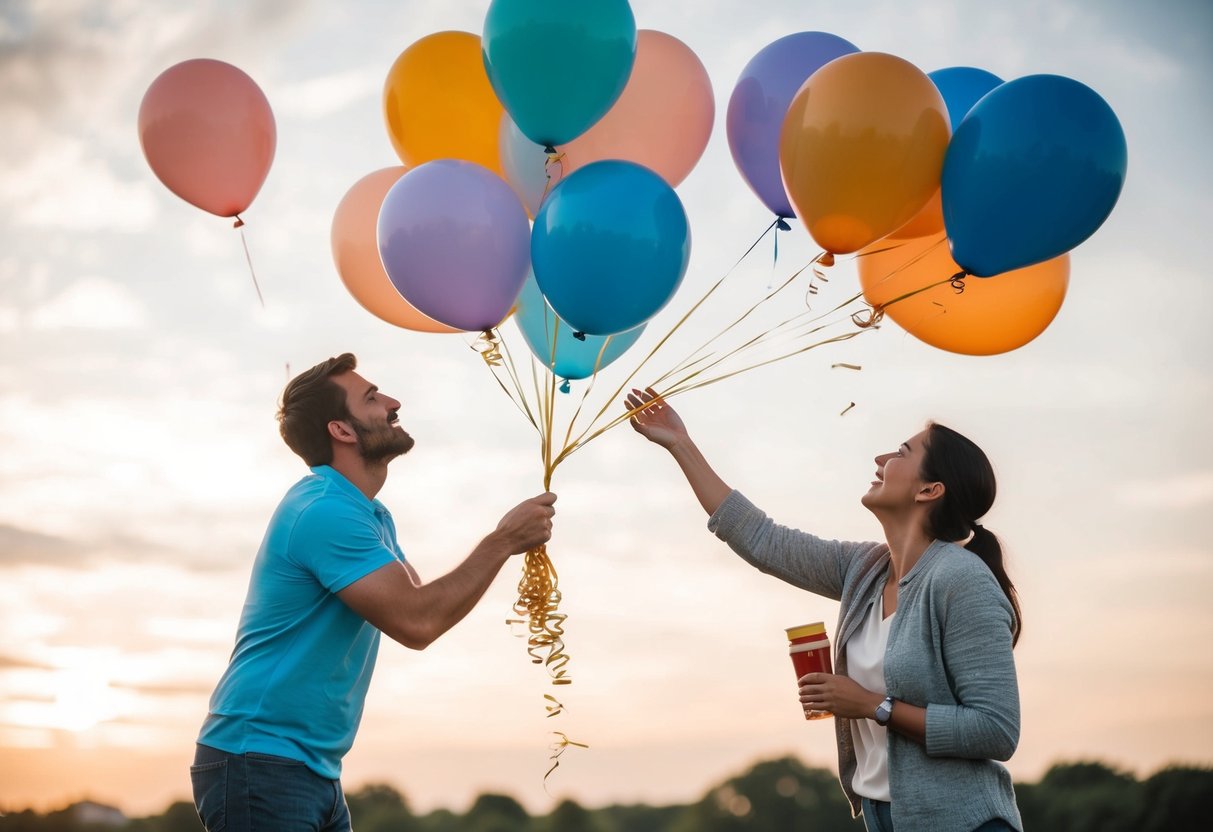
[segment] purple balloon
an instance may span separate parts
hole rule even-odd
[[[529,266],[529,225],[525,210],[510,186],[489,170],[473,162],[445,159],[424,163],[401,177],[385,196],[379,213],[377,230],[379,251],[387,275],[400,294],[420,311],[439,322],[464,330],[475,331],[493,328],[507,316],[527,277]]]
[[[781,217],[794,217],[794,212],[783,186],[779,160],[779,138],[785,115],[794,97],[806,80],[818,69],[836,58],[860,51],[856,46],[837,36],[820,32],[802,32],[780,38],[762,49],[744,68],[731,95],[727,113],[727,136],[735,164],[753,191],[772,212]]]

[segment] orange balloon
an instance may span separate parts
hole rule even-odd
[[[715,102],[710,80],[704,65],[688,46],[673,36],[655,30],[640,30],[637,34],[636,58],[629,79],[620,97],[606,114],[585,133],[557,149],[565,153],[562,175],[566,176],[577,168],[603,159],[620,159],[638,163],[654,171],[673,187],[679,185],[692,170],[706,148],[714,122]]]
[[[896,244],[881,239],[866,249],[857,258],[860,283],[867,301],[875,306],[885,304],[916,290],[933,287],[890,304],[885,314],[913,336],[938,349],[969,355],[994,355],[1022,347],[1044,331],[1058,313],[1067,291],[1070,267],[1068,255],[987,278],[965,277],[963,291],[958,293],[947,280],[962,270],[951,257],[945,235],[939,234]]]
[[[801,87],[785,116],[780,139],[780,163],[785,189],[796,212],[815,241],[829,252],[836,254],[854,252],[909,222],[939,187],[944,156],[950,136],[949,120],[944,100],[930,78],[904,59],[883,53],[863,52],[842,56],[818,69]]]
[[[405,167],[391,167],[378,170],[363,177],[351,187],[339,204],[334,215],[331,232],[331,245],[336,268],[348,291],[365,309],[388,323],[419,332],[448,333],[461,331],[435,321],[417,310],[399,294],[383,268],[377,242],[377,225],[379,212],[385,195],[406,171]]]
[[[395,151],[407,167],[415,167],[434,159],[452,158],[475,162],[502,176],[502,170],[498,146],[498,129],[504,110],[491,87],[482,58],[480,37],[467,32],[445,31],[427,36],[415,42],[398,57],[389,72],[385,83],[383,101],[387,129]]]
[[[886,236],[883,240],[900,241],[935,235],[945,231],[942,209],[941,189],[937,189],[920,211],[908,222]]]
[[[267,98],[254,81],[237,67],[212,59],[193,59],[172,66],[155,79],[143,97],[138,116],[138,131],[143,152],[152,170],[165,186],[189,203],[218,216],[233,217],[247,209],[264,183],[276,149],[276,125]]]

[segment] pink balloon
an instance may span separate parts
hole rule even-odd
[[[171,66],[153,82],[143,97],[138,117],[138,129],[143,152],[152,170],[167,188],[188,202],[208,212],[230,218],[247,209],[259,191],[270,169],[276,146],[276,127],[270,106],[263,92],[247,74],[230,64],[210,59],[194,59]]]
[[[584,134],[557,149],[564,152],[563,176],[567,177],[573,170],[603,159],[618,159],[635,162],[654,171],[673,187],[686,178],[704,152],[713,127],[715,104],[710,79],[702,63],[690,48],[673,36],[653,30],[639,30],[636,56],[631,75],[621,96],[606,114]]]

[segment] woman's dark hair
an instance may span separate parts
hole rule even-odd
[[[984,452],[973,442],[961,434],[945,426],[930,421],[927,426],[925,449],[920,475],[925,482],[941,482],[945,487],[944,495],[934,503],[927,519],[928,533],[933,538],[949,541],[960,541],[972,535],[965,548],[974,553],[988,566],[1008,599],[1013,611],[1012,626],[1013,645],[1018,641],[1022,628],[1022,618],[1017,592],[1005,569],[1001,544],[996,536],[976,522],[992,507],[996,494],[996,482],[993,468]]]
[[[277,416],[281,434],[286,444],[310,466],[325,465],[332,463],[332,445],[328,431],[328,423],[334,420],[348,420],[350,416],[344,389],[332,380],[333,376],[355,369],[357,360],[352,353],[345,353],[320,363],[292,379],[285,388]]]

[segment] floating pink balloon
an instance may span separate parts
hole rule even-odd
[[[248,75],[230,64],[210,59],[193,59],[171,66],[152,83],[141,102],[138,118],[138,129],[143,152],[152,170],[167,188],[188,202],[218,216],[233,217],[247,209],[263,185],[274,156],[276,144],[276,126],[266,95]]]

